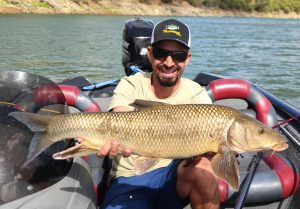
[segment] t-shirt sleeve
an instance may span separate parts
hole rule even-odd
[[[211,99],[208,95],[206,89],[200,86],[197,93],[191,98],[191,103],[196,104],[212,104],[212,100]]]
[[[186,99],[189,99],[189,103],[194,104],[212,104],[212,101],[207,92],[206,89],[199,84],[191,80],[183,78],[182,80],[184,84],[184,89],[183,91],[186,96]]]
[[[123,77],[118,84],[114,91],[114,93],[111,101],[108,110],[110,110],[116,107],[121,106],[127,106],[131,109],[134,110],[134,107],[130,106],[134,101],[135,95],[134,97],[134,93],[136,90],[136,86],[130,77]]]

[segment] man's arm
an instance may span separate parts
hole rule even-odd
[[[111,110],[114,112],[124,112],[133,111],[127,106],[118,106],[116,107],[115,107]]]

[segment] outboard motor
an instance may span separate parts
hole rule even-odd
[[[151,72],[152,68],[147,56],[147,48],[150,44],[152,31],[154,26],[153,21],[145,20],[138,18],[131,20],[127,20],[125,23],[125,27],[123,31],[123,37],[122,58],[122,62],[126,75],[132,75],[140,70],[146,72]]]

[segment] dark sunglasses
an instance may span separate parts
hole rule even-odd
[[[153,47],[153,55],[155,59],[165,59],[169,56],[171,56],[174,62],[183,62],[187,59],[188,53],[188,51],[171,51],[157,47]]]

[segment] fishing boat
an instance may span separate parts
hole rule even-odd
[[[33,207],[44,208],[55,207],[66,208],[73,205],[77,207],[93,209],[98,207],[104,192],[110,166],[110,159],[100,159],[94,155],[81,158],[74,158],[73,160],[55,161],[51,157],[56,151],[72,145],[69,141],[60,142],[56,146],[52,146],[36,158],[29,167],[22,168],[22,163],[26,157],[32,135],[26,128],[7,116],[9,112],[17,110],[47,114],[66,113],[78,111],[87,112],[108,111],[108,105],[120,78],[99,83],[94,83],[83,77],[78,77],[65,80],[60,83],[54,83],[40,76],[19,71],[13,72],[1,71],[0,76],[0,91],[6,93],[1,96],[0,106],[1,110],[1,122],[0,127],[3,133],[2,147],[8,147],[5,152],[0,153],[0,157],[5,160],[0,162],[1,169],[0,182],[1,189],[0,202],[0,208],[28,208]],[[206,88],[214,103],[235,108],[275,129],[287,138],[290,148],[280,153],[260,152],[244,154],[237,156],[241,178],[239,191],[235,191],[225,182],[219,179],[220,201],[221,208],[286,209],[300,209],[299,173],[300,165],[300,123],[299,118],[300,110],[273,95],[262,87],[249,81],[238,78],[227,78],[217,75],[205,73],[199,73],[193,80]],[[137,18],[126,22],[123,33],[123,53],[122,60],[125,72],[127,76],[137,73],[149,72],[150,66],[146,56],[145,50],[150,41],[150,37],[153,26],[153,22]],[[16,151],[21,157],[14,157]],[[14,145],[22,147],[16,150]],[[23,139],[17,140],[18,137]]]

